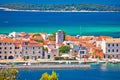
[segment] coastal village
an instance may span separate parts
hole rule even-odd
[[[0,34],[0,60],[39,60],[43,61],[48,60],[48,61],[57,60],[73,60],[78,61],[86,59],[87,60],[92,60],[97,59],[101,60],[108,59],[119,59],[120,57],[120,38],[113,38],[110,36],[83,36],[77,35],[75,36],[67,35],[64,31],[60,30],[55,33],[51,34],[43,33],[30,33],[20,32],[22,33],[15,32],[9,33],[9,35],[4,34]]]

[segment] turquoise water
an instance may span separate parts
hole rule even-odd
[[[67,34],[74,35],[96,35],[94,36],[104,35],[116,37],[120,37],[120,12],[88,12],[90,13],[82,12],[68,12],[70,13],[62,12],[63,13],[57,12],[24,12],[10,11],[6,11],[0,10],[0,33],[8,33],[13,31],[20,32],[44,32],[51,33],[55,32],[60,29],[65,31]]]
[[[59,70],[54,70],[55,71],[56,71],[59,77],[59,80],[120,80],[120,75],[119,77],[120,69],[120,64],[110,64],[106,65],[91,65],[93,66],[89,69],[71,69],[63,70],[65,69]],[[18,79],[16,80],[39,80],[41,76],[44,72],[48,72],[50,75],[53,70],[45,70],[34,69],[30,70],[25,69],[23,70],[19,70]]]

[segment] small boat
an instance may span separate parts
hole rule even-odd
[[[22,64],[25,65],[27,65],[27,63]]]
[[[22,65],[26,65],[30,66],[32,64],[29,62],[27,62]]]
[[[30,66],[31,64],[31,62],[29,62],[26,64]]]
[[[117,64],[117,61],[112,61],[113,64]]]
[[[66,61],[66,64],[71,64],[71,62],[70,61]]]

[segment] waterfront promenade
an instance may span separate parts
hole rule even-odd
[[[87,65],[70,65],[72,64],[68,65],[64,64],[60,65],[62,64],[55,65],[43,64],[45,65],[40,64],[42,65],[20,65],[22,66],[15,65],[14,68],[18,69],[82,69],[80,68],[85,69],[86,69],[90,68],[90,65],[85,64]],[[2,66],[0,67],[2,68],[13,68],[12,66],[4,65]]]

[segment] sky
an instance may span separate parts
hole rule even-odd
[[[11,3],[25,3],[38,4],[65,4],[78,3],[89,3],[102,4],[109,5],[120,6],[120,0],[0,0],[0,4]]]

